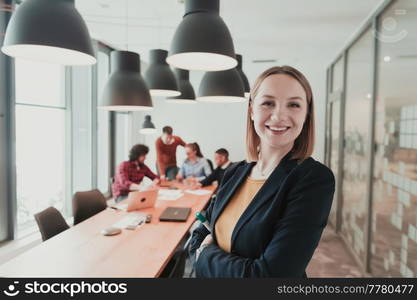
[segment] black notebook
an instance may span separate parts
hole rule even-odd
[[[159,218],[160,221],[184,222],[187,220],[190,213],[191,212],[191,208],[185,207],[167,207],[162,213]]]

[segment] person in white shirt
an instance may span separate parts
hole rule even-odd
[[[191,181],[194,180],[202,180],[211,174],[212,170],[209,163],[206,158],[204,158],[197,143],[188,143],[185,147],[187,159],[184,161],[176,178],[178,180],[187,179]]]

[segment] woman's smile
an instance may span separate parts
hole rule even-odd
[[[287,126],[281,126],[265,125],[266,128],[274,135],[282,135],[286,133],[291,127]]]

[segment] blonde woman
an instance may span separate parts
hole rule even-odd
[[[226,172],[218,191],[216,199],[207,209],[206,216],[210,224],[211,232],[201,225],[194,231],[190,246],[190,252],[196,256],[195,268],[197,277],[204,278],[229,277],[307,277],[305,270],[318,244],[330,212],[335,186],[334,174],[327,167],[310,157],[314,146],[314,110],[312,90],[308,81],[297,69],[287,66],[269,68],[259,76],[254,85],[249,102],[247,114],[247,160],[236,164]]]

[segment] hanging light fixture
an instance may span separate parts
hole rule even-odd
[[[244,92],[244,87],[243,82],[236,68],[224,71],[210,72],[205,73],[202,79],[200,84],[199,89],[197,100],[202,101],[209,102],[226,103],[231,102],[229,103],[240,102],[245,101]]]
[[[176,96],[180,95],[178,88],[176,79],[174,74],[169,66],[166,62],[166,58],[168,53],[166,50],[158,49],[150,50],[150,58],[149,60],[150,64],[144,76],[146,82],[150,90],[151,96]]]
[[[101,104],[98,108],[106,110],[117,111],[127,111],[150,110],[153,108],[152,102],[149,90],[141,76],[140,71],[140,56],[136,53],[128,51],[111,51],[111,67],[112,71],[104,89]]]
[[[226,70],[236,67],[237,63],[232,39],[231,35],[226,25],[219,14],[219,9],[220,5],[219,0],[185,0],[185,13],[182,21],[175,32],[171,45],[170,53],[167,62],[171,65],[178,68],[190,70],[215,71]]]
[[[236,54],[236,59],[237,57],[238,64],[236,68],[242,80],[244,87],[244,94],[246,98],[249,98],[250,94],[250,86],[247,78],[242,69],[242,55],[238,54]]]
[[[12,15],[8,26],[5,35],[4,43],[1,49],[5,54],[13,57],[53,63],[57,63],[65,65],[90,65],[96,63],[93,48],[87,26],[79,13],[75,7],[74,0],[25,0]]]
[[[170,103],[174,103],[187,104],[185,103],[195,104],[196,102],[194,89],[189,80],[189,72],[188,70],[178,69],[174,69],[174,71],[177,81],[181,95],[176,97],[171,97],[167,98],[167,102]]]
[[[151,120],[151,116],[150,115],[146,115],[145,118],[145,120],[140,131],[141,134],[152,134],[156,132],[156,128],[154,124],[153,124]]]

